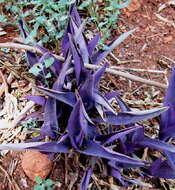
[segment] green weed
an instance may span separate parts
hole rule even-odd
[[[74,3],[77,0],[66,0],[68,1],[62,0],[23,0],[0,0],[0,3],[4,3],[4,12],[9,12],[15,17],[16,22],[19,16],[27,19],[30,24],[31,29],[30,34],[30,39],[42,39],[41,43],[45,43],[52,42],[57,45],[58,39],[62,37],[64,33],[64,29],[67,23],[68,19],[68,15],[70,4]],[[95,23],[98,29],[102,34],[103,37],[101,41],[102,45],[106,39],[110,36],[110,30],[117,28],[117,20],[120,14],[120,10],[129,4],[131,0],[85,0],[81,2],[78,0],[79,7],[77,9],[87,11],[87,13],[90,17],[88,20],[89,23]],[[0,21],[7,22],[7,17],[1,10],[0,15]]]
[[[36,183],[38,183],[34,186],[34,190],[53,190],[54,186],[54,182],[50,179],[44,180],[38,176],[35,178]]]

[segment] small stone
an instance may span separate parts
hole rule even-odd
[[[38,151],[26,151],[22,157],[22,167],[26,175],[33,181],[35,181],[35,177],[38,176],[44,179],[47,177],[50,172],[52,168],[52,162],[48,157],[47,155],[43,154]]]
[[[171,36],[166,36],[168,37],[164,37],[164,43],[168,43],[172,41],[173,39],[173,37]]]

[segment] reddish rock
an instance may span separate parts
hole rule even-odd
[[[22,167],[26,175],[33,181],[35,181],[35,177],[38,176],[39,176],[43,179],[45,179],[48,175],[50,172],[52,168],[52,162],[48,157],[48,156],[37,151],[26,151],[22,157]]]

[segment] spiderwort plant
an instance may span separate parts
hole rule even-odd
[[[114,176],[123,185],[127,185],[130,183],[137,183],[136,181],[125,179],[121,172],[130,168],[140,168],[144,167],[148,170],[142,174],[147,175],[157,176],[157,172],[161,177],[174,178],[174,175],[163,175],[163,170],[171,167],[173,172],[173,159],[168,159],[162,162],[163,156],[152,164],[134,157],[133,154],[144,147],[148,147],[159,150],[164,155],[169,157],[175,154],[175,147],[161,140],[145,137],[144,132],[144,127],[138,124],[139,121],[155,117],[166,111],[167,107],[158,108],[150,110],[140,111],[132,111],[121,99],[118,92],[106,95],[102,95],[99,88],[99,83],[108,65],[104,64],[101,68],[94,72],[85,68],[85,64],[98,64],[118,45],[135,30],[132,30],[123,34],[118,38],[109,44],[107,50],[95,50],[99,39],[99,33],[90,41],[87,40],[83,30],[84,23],[82,23],[74,3],[70,8],[70,17],[62,42],[62,51],[65,60],[63,64],[58,60],[54,56],[51,52],[35,44],[43,53],[40,57],[28,51],[26,53],[29,70],[36,64],[45,64],[45,58],[53,58],[53,62],[50,66],[50,70],[53,74],[54,83],[47,85],[43,82],[46,76],[41,72],[37,77],[37,82],[34,88],[48,97],[34,96],[26,96],[26,98],[35,102],[44,108],[44,113],[43,124],[40,131],[41,139],[46,136],[50,137],[51,142],[44,142],[33,140],[34,142],[14,144],[6,144],[0,145],[0,149],[14,149],[18,150],[27,149],[31,149],[41,151],[49,154],[64,153],[87,155],[87,161],[88,165],[83,177],[81,185],[81,190],[86,190],[95,166],[99,157],[106,164],[110,175]],[[117,112],[108,101],[111,97],[115,97],[121,111]],[[24,22],[20,21],[21,30],[26,38],[28,35],[24,29]],[[125,125],[124,129],[120,130],[119,125]],[[104,130],[104,126],[109,126],[109,130]],[[157,168],[156,174],[151,171]]]

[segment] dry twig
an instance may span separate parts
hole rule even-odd
[[[167,88],[167,85],[162,84],[158,82],[153,81],[145,79],[142,78],[128,73],[125,73],[121,71],[117,71],[113,69],[109,68],[107,68],[106,71],[108,73],[119,76],[126,78],[130,80],[131,80],[143,83],[153,86],[155,86],[161,88]],[[26,45],[15,43],[10,42],[8,43],[0,43],[0,48],[11,48],[22,49],[34,52],[41,54],[42,52],[37,47],[33,47],[28,45]],[[100,68],[100,66],[96,65],[89,64],[85,64],[85,67],[92,70],[96,70]],[[61,61],[64,61],[64,58],[60,56],[54,54],[55,57]]]
[[[166,69],[165,71],[161,70],[154,70],[142,69],[136,68],[124,67],[112,66],[111,69],[120,70],[132,71],[137,72],[147,72],[152,73],[163,74],[167,74],[167,73]]]
[[[159,14],[155,14],[157,18],[158,18],[162,21],[171,25],[175,28],[175,23],[172,21],[168,20],[168,19],[163,17]]]

